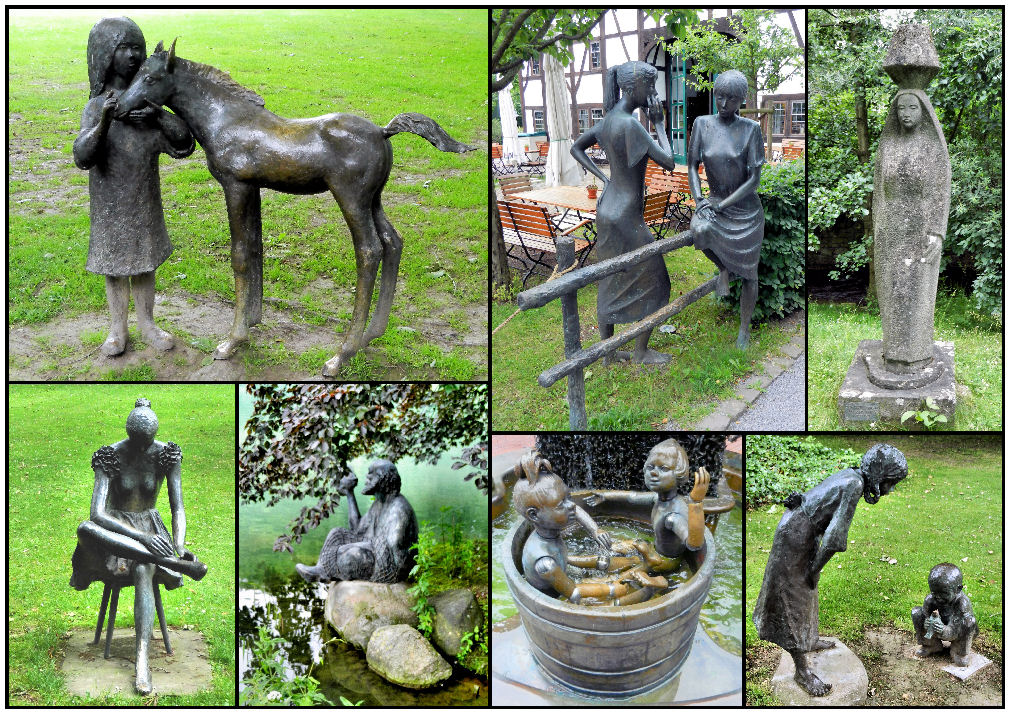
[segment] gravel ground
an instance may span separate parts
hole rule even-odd
[[[731,426],[735,430],[776,431],[805,431],[805,413],[806,395],[805,388],[806,370],[805,353],[800,355],[790,367],[777,378]]]

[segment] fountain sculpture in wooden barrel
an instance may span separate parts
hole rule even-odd
[[[531,450],[515,469],[519,477],[513,491],[513,506],[523,518],[507,535],[503,556],[506,582],[519,610],[533,656],[543,671],[559,682],[582,693],[613,697],[634,696],[664,684],[677,674],[690,653],[701,610],[711,586],[716,552],[713,537],[705,525],[705,513],[729,510],[734,501],[704,500],[710,477],[703,467],[692,473],[685,452],[674,439],[654,447],[645,466],[645,480],[650,492],[599,490],[570,492],[545,459]],[[686,498],[676,492],[688,479],[694,482]],[[580,525],[589,538],[572,538],[575,524]],[[597,554],[568,553],[570,549],[595,550]]]

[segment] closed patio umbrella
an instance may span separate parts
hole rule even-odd
[[[515,163],[521,161],[523,157],[522,148],[519,142],[517,125],[513,102],[510,91],[511,83],[499,92],[498,102],[503,138],[503,157],[507,163]]]
[[[570,153],[573,142],[571,136],[571,112],[568,92],[565,83],[562,65],[553,57],[546,53],[543,64],[545,73],[547,100],[546,115],[550,144],[546,167],[545,186],[570,185],[580,185],[583,174],[582,170]]]

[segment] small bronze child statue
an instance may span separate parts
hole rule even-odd
[[[608,582],[577,582],[567,574],[566,565],[608,571],[626,567],[629,559],[611,559],[609,555],[570,556],[560,533],[577,520],[602,544],[610,545],[610,537],[602,533],[588,514],[570,499],[567,486],[552,470],[550,463],[534,451],[529,451],[517,467],[525,476],[516,483],[513,493],[513,506],[535,529],[526,542],[522,557],[524,577],[534,587],[551,595],[559,593],[574,603],[624,605],[645,601],[653,595],[653,589],[647,574],[641,569],[629,570],[627,579]],[[636,590],[635,584],[643,586]]]
[[[154,324],[155,271],[174,251],[166,230],[161,197],[158,164],[160,153],[179,159],[190,155],[195,147],[193,135],[183,120],[159,107],[148,105],[123,113],[118,102],[146,57],[146,43],[140,28],[127,17],[101,19],[90,31],[87,56],[91,95],[83,113],[80,130],[72,149],[77,168],[89,171],[90,215],[90,239],[86,270],[104,276],[111,321],[108,337],[100,349],[108,358],[124,353],[128,342],[127,317],[132,283],[139,330],[144,340],[160,351],[171,349],[174,343],[172,336]]]
[[[965,667],[969,663],[973,638],[978,634],[978,628],[969,599],[963,590],[961,570],[956,566],[948,563],[941,563],[931,569],[928,579],[930,593],[926,596],[923,606],[913,608],[911,612],[918,648],[915,655],[922,657],[943,653],[945,649],[943,641],[950,642],[950,656],[954,666]]]

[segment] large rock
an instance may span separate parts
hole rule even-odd
[[[406,583],[385,584],[362,581],[341,581],[329,585],[325,615],[326,619],[345,640],[361,649],[367,648],[371,636],[380,627],[402,624],[413,626],[418,625],[418,617],[411,609],[414,600],[408,595]]]
[[[371,669],[390,682],[412,689],[422,689],[431,687],[451,676],[452,668],[438,653],[419,631],[405,624],[380,627],[373,632],[369,640],[366,652],[366,661]]]
[[[481,609],[473,594],[468,589],[452,589],[439,594],[428,600],[434,609],[432,641],[444,654],[455,657],[459,651],[463,634],[471,631],[480,624]]]
[[[780,662],[773,676],[771,686],[773,694],[787,706],[820,707],[846,707],[863,705],[867,699],[868,677],[864,666],[858,657],[837,638],[825,637],[836,643],[834,647],[809,653],[806,658],[810,669],[823,681],[832,685],[828,695],[813,698],[794,681],[795,667],[792,657],[784,651]]]

